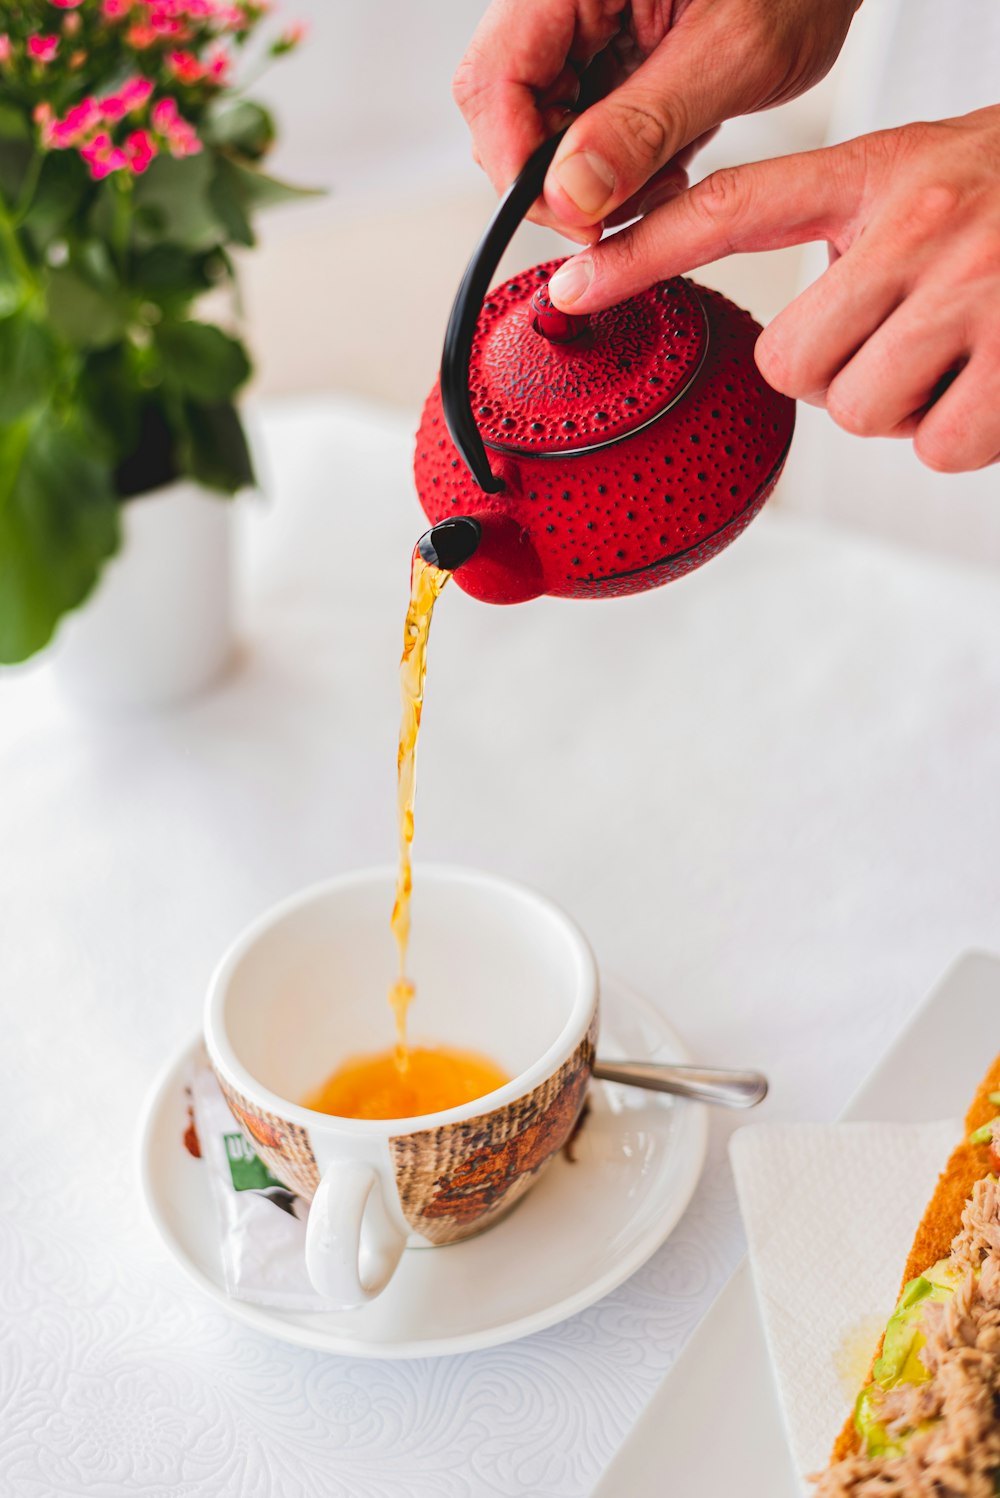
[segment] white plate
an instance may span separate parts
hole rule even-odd
[[[709,1498],[735,1493],[741,1498],[800,1498],[803,1490],[792,1467],[749,1265],[742,1263],[665,1379],[591,1497],[595,1498],[662,1498],[665,1492]],[[841,1115],[850,1120],[919,1122],[964,1115],[985,1068],[984,1055],[994,1056],[1000,1043],[1000,958],[973,952],[960,959],[926,1001]]]
[[[574,1163],[558,1157],[540,1183],[507,1219],[477,1238],[446,1248],[408,1250],[387,1291],[358,1311],[302,1313],[261,1307],[230,1298],[224,1285],[215,1214],[204,1165],[185,1150],[182,1139],[188,1121],[184,1086],[196,1040],[164,1072],[150,1096],[140,1130],[140,1176],[148,1209],[169,1250],[197,1283],[236,1317],[283,1340],[336,1353],[394,1359],[443,1355],[490,1347],[551,1326],[608,1294],[644,1263],[672,1231],[690,1199],[702,1169],[707,1137],[706,1109],[636,1089],[596,1082],[590,1090],[591,1111],[576,1142]],[[682,1040],[652,1006],[610,978],[602,981],[601,1056],[670,1061],[691,1060]]]

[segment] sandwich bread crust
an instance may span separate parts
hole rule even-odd
[[[943,1172],[917,1231],[902,1279],[902,1288],[937,1262],[949,1257],[954,1239],[962,1230],[963,1211],[974,1192],[976,1185],[990,1169],[982,1145],[970,1144],[970,1136],[997,1116],[998,1106],[990,1100],[990,1094],[1000,1091],[1000,1056],[998,1056],[982,1082],[966,1118],[965,1137],[953,1152]],[[858,1454],[862,1447],[852,1414],[845,1424],[834,1446],[831,1461],[835,1463]],[[865,1387],[873,1382],[874,1364],[881,1355],[883,1343],[879,1341]]]

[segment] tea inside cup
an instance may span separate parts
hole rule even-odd
[[[581,936],[559,909],[522,887],[484,875],[426,867],[415,878],[410,968],[418,992],[410,1012],[411,1045],[444,1045],[488,1055],[512,1080],[500,1095],[540,1074],[565,1045],[597,987],[593,959]],[[387,869],[334,882],[291,899],[251,929],[217,981],[218,1016],[233,1061],[251,1083],[286,1103],[299,1104],[344,1058],[383,1050],[393,1041],[392,1017],[385,999],[394,957],[387,924],[395,875]]]
[[[457,1242],[499,1221],[535,1182],[572,1133],[582,1109],[596,1048],[599,986],[593,954],[575,924],[556,906],[523,886],[472,871],[425,866],[416,872],[411,970],[418,989],[411,1011],[412,1044],[453,1047],[486,1055],[511,1077],[501,1087],[441,1111],[400,1118],[355,1117],[317,1111],[302,1103],[339,1063],[354,1055],[384,1050],[394,1031],[386,995],[394,955],[387,925],[396,871],[388,869],[347,876],[299,894],[265,915],[236,941],[214,975],[207,1002],[205,1032],[210,1059],[228,1105],[261,1158],[285,1186],[311,1200],[306,1237],[306,1264],[316,1289],[343,1309],[365,1303],[386,1286],[405,1247]]]

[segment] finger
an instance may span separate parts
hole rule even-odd
[[[598,222],[639,192],[650,177],[688,144],[724,119],[750,111],[761,100],[754,53],[737,44],[727,6],[702,7],[686,11],[646,60],[618,87],[583,113],[561,144],[545,182],[545,200],[561,222],[580,225]]]
[[[601,225],[582,228],[564,225],[557,220],[540,195],[526,214],[526,218],[544,227],[551,228],[565,237],[582,245],[592,245],[600,239]],[[541,116],[544,140],[565,128],[568,121],[572,116],[568,110],[560,106],[554,106],[541,110]],[[502,193],[509,184],[497,184],[498,193]],[[479,166],[483,165],[474,150],[473,154]]]
[[[654,174],[639,192],[635,194],[607,217],[605,224],[609,227],[622,225],[651,212],[689,187],[688,166],[697,153],[718,131],[714,129],[705,132],[696,140],[682,150],[664,167]]]
[[[689,188],[688,174],[683,167],[671,163],[654,175],[641,191],[611,213],[605,221],[606,227],[617,227],[649,214],[665,203],[672,200]]]
[[[686,168],[690,165],[697,153],[713,140],[719,132],[719,126],[714,126],[705,130],[687,145],[675,154],[673,161]]]
[[[825,405],[828,390],[839,374],[903,301],[905,294],[899,263],[879,249],[871,252],[864,238],[835,260],[821,276],[773,319],[757,341],[755,356],[760,372],[773,388],[814,405]]]
[[[919,422],[914,439],[915,452],[925,465],[939,472],[954,473],[976,470],[994,464],[1000,455],[1000,354],[995,346],[991,351],[976,351],[966,366]]]
[[[553,83],[547,87],[538,90],[536,96],[537,107],[543,116],[550,108],[566,112],[570,111],[578,101],[580,87],[579,73],[568,62]]]
[[[568,227],[556,221],[540,197],[525,215],[530,221],[552,230],[580,246],[594,246],[599,240],[603,229],[600,225],[584,228]]]
[[[474,153],[498,191],[504,191],[532,153],[546,137],[541,113],[570,87],[566,67],[575,52],[604,46],[617,24],[585,7],[582,16],[576,0],[549,0],[546,5],[524,4],[522,0],[494,0],[487,10],[453,79],[453,95],[471,131]]]
[[[604,240],[592,250],[568,260],[549,285],[552,299],[562,309],[582,313],[600,310],[642,290],[653,283],[738,251],[762,250],[838,236],[859,203],[864,175],[858,170],[853,143],[718,171],[632,227]]]
[[[882,436],[911,431],[917,423],[911,420],[930,405],[945,375],[966,359],[967,351],[960,326],[939,304],[929,308],[917,293],[909,298],[876,330],[832,380],[826,394],[826,407],[833,420],[845,430],[859,436]]]

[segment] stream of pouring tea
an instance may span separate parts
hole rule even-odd
[[[397,797],[399,856],[396,891],[390,926],[399,954],[398,976],[389,989],[389,1003],[395,1015],[396,1031],[395,1065],[403,1072],[408,1066],[406,1031],[407,1012],[416,990],[406,974],[412,887],[412,852],[417,746],[422,713],[426,668],[426,652],[434,604],[449,577],[449,572],[429,564],[415,550],[412,561],[410,598],[405,621],[403,651],[400,663],[401,716],[397,764]]]

